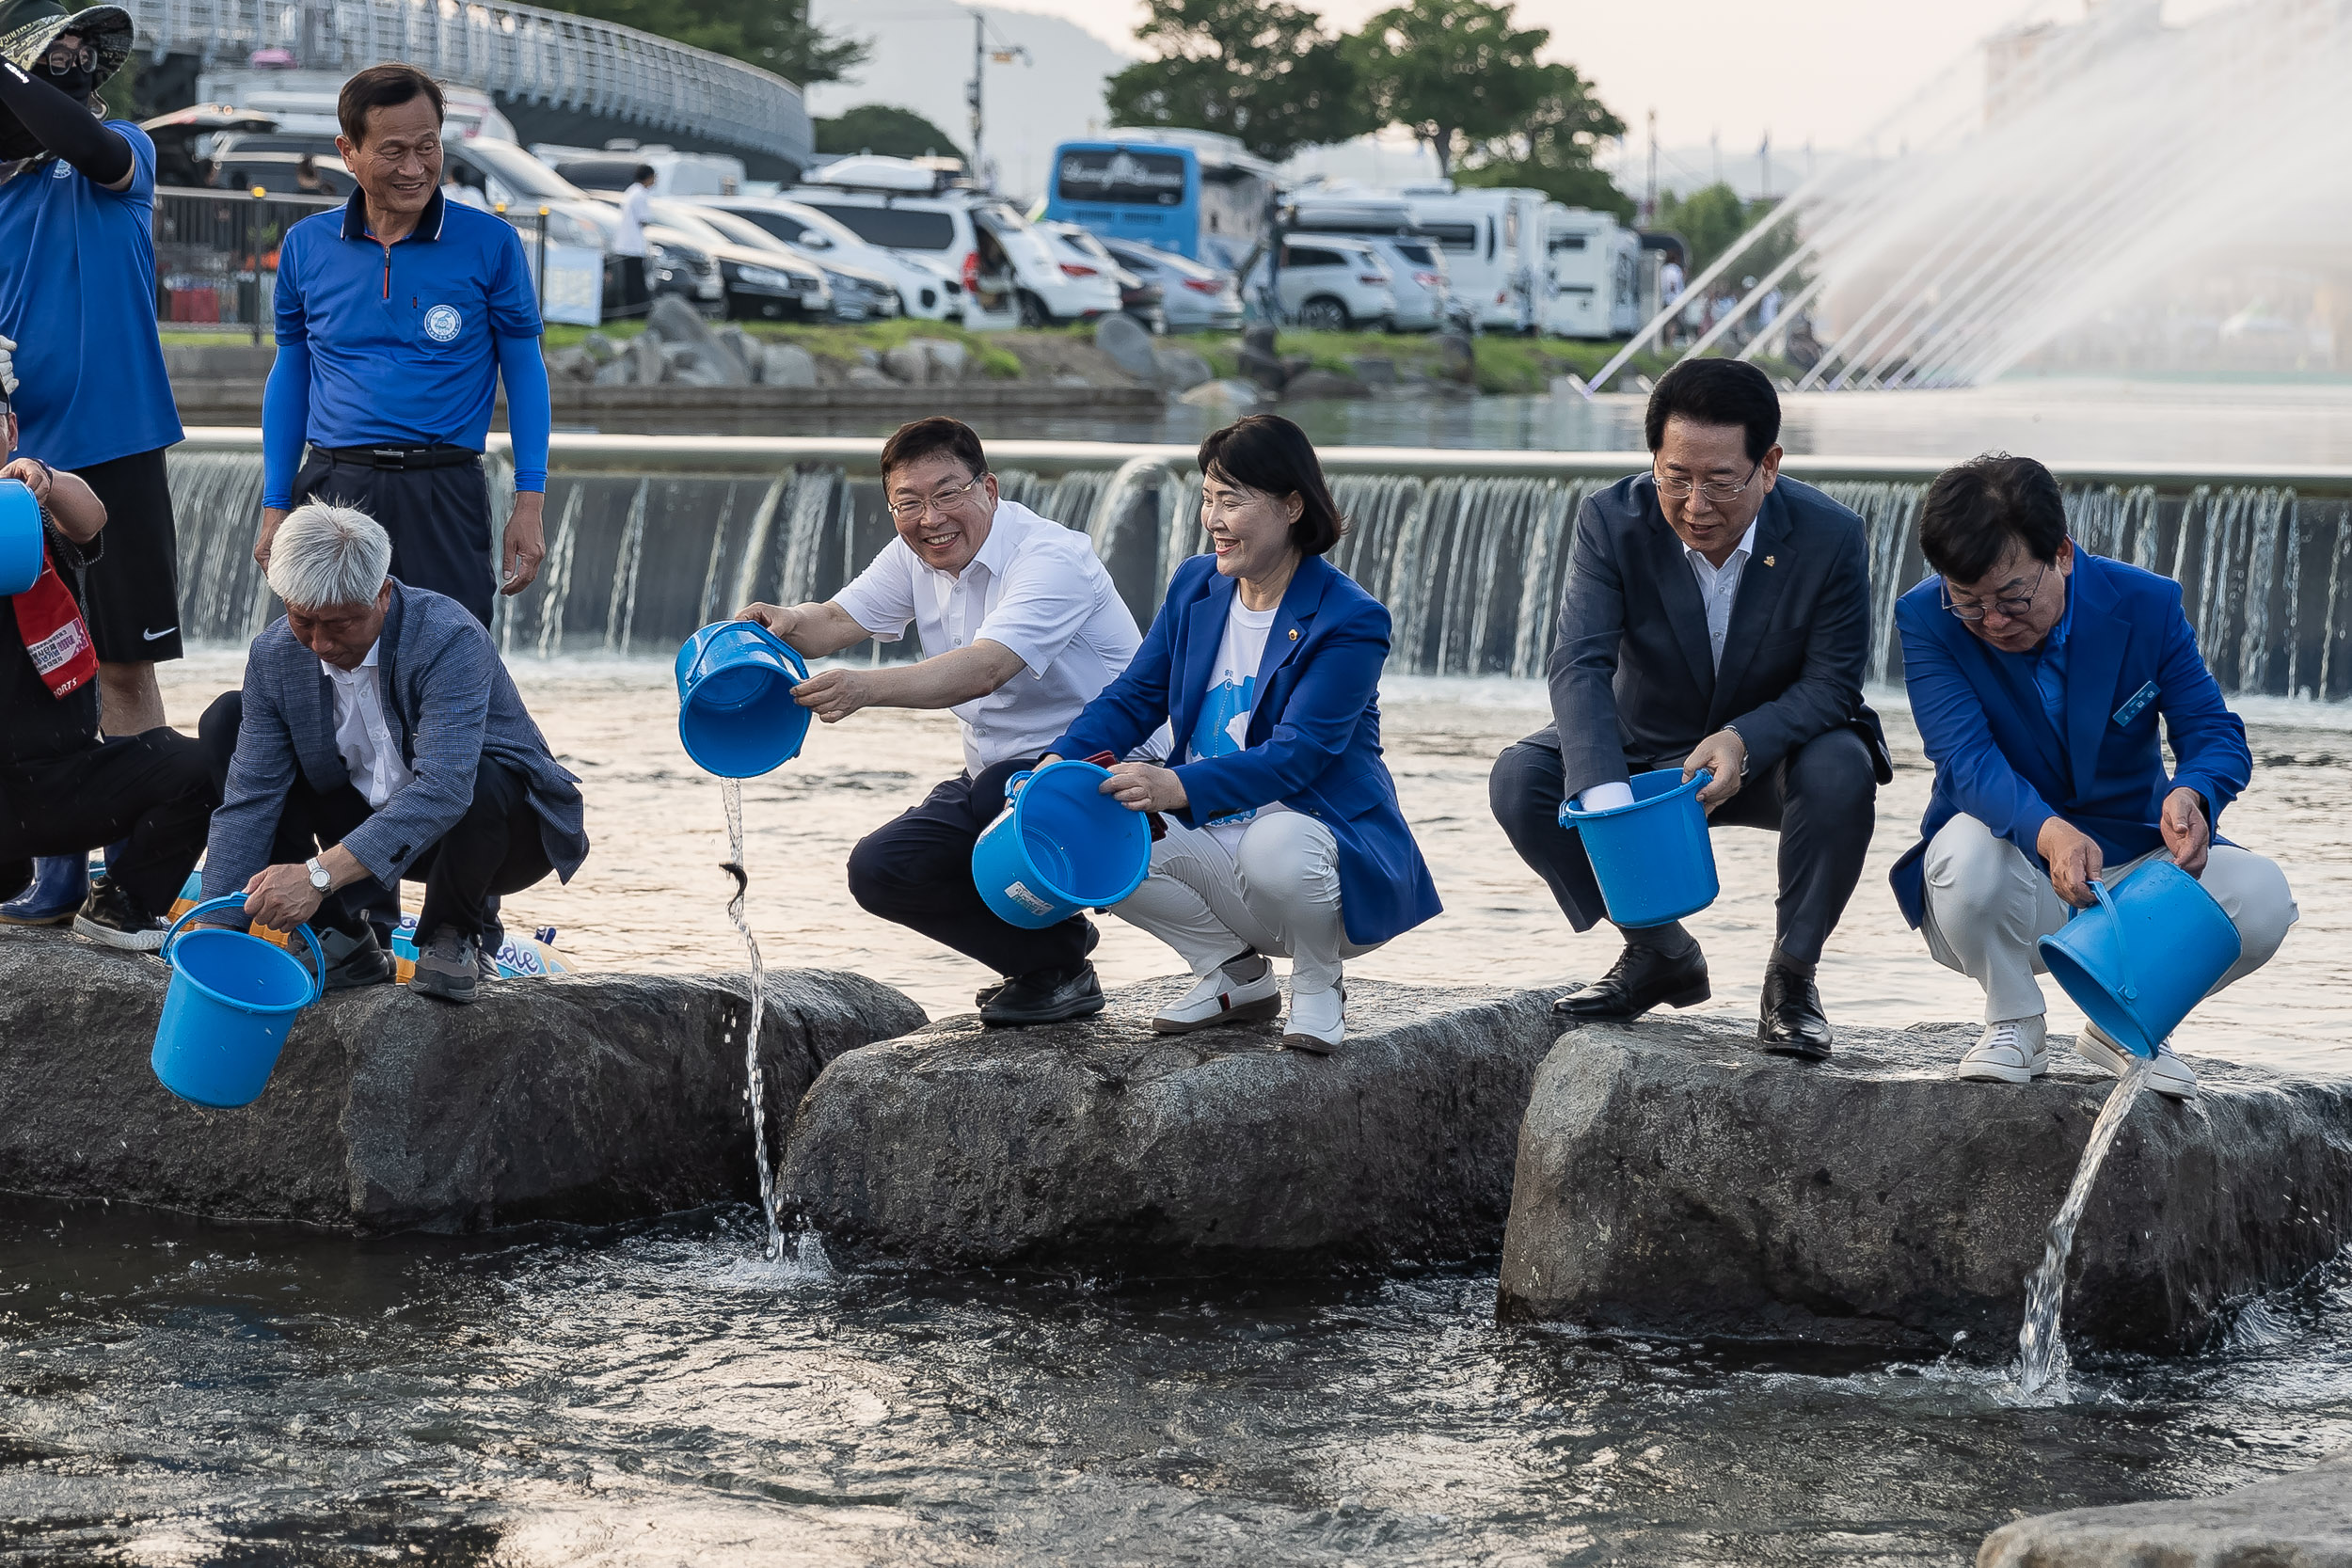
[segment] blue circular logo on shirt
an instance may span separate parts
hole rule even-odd
[[[58,159],[53,166],[51,178],[58,180],[68,179],[74,172],[72,166],[63,159]]]
[[[462,314],[453,307],[445,304],[433,307],[424,314],[423,326],[426,335],[437,342],[450,342],[459,335],[463,325]]]

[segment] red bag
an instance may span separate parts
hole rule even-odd
[[[93,679],[98,670],[94,647],[75,597],[57,571],[51,554],[44,546],[43,570],[32,588],[13,596],[11,602],[22,641],[42,680],[60,700]]]

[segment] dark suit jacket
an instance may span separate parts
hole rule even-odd
[[[1811,486],[1782,476],[1757,514],[1756,542],[1735,596],[1719,675],[1711,654],[1704,604],[1682,545],[1661,515],[1653,476],[1645,473],[1620,482],[1583,503],[1548,671],[1555,724],[1527,739],[1561,752],[1567,797],[1598,784],[1626,781],[1634,765],[1677,766],[1699,740],[1731,723],[1746,743],[1750,776],[1775,765],[1802,744],[1838,726],[1853,726],[1869,746],[1882,784],[1893,777],[1879,721],[1861,698],[1871,626],[1865,526],[1857,515]]]
[[[2159,847],[2162,802],[2174,787],[2190,786],[2203,796],[2217,836],[2222,811],[2250,782],[2250,754],[2242,721],[2229,708],[2197,645],[2177,581],[2092,554],[2076,546],[2065,679],[2064,736],[2050,723],[2026,661],[1996,653],[1942,607],[1943,579],[1932,576],[1904,594],[1896,607],[1912,708],[1936,777],[1918,842],[1897,862],[1889,876],[1906,918],[1915,928],[1923,920],[1923,854],[1928,842],[1958,814],[1972,815],[2039,864],[2038,834],[2051,815],[2060,816],[2099,843],[2106,864],[2117,865]],[[2175,766],[2168,771],[2161,742],[2169,736]]]

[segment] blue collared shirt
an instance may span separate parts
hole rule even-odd
[[[2072,579],[2066,581],[2066,604],[2058,620],[2039,648],[2007,657],[2030,661],[2031,673],[2044,713],[2062,745],[2065,737],[2067,648],[2073,609]]]
[[[274,309],[278,344],[308,343],[310,360],[306,436],[314,446],[449,445],[484,450],[499,381],[498,339],[538,339],[542,329],[529,264],[516,230],[498,215],[445,200],[437,190],[413,232],[386,249],[368,230],[363,195],[356,192],[342,210],[322,212],[290,228],[280,246]]]

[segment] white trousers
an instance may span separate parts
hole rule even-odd
[[[1147,876],[1136,892],[1111,911],[1173,947],[1196,976],[1204,976],[1245,949],[1293,959],[1293,992],[1330,990],[1342,981],[1342,960],[1374,950],[1345,940],[1335,840],[1327,827],[1309,815],[1289,811],[1263,814],[1248,825],[1232,855],[1208,832],[1168,822],[1166,836],[1153,846]]]
[[[2042,1016],[2046,1006],[2036,974],[2046,973],[2035,939],[2057,932],[2072,913],[2039,863],[1965,813],[1940,829],[1924,854],[1925,914],[1923,932],[1935,960],[1976,980],[1986,991],[1985,1022]],[[2275,862],[2242,848],[2215,844],[2199,880],[2238,928],[2242,956],[2213,988],[2216,992],[2265,964],[2299,915],[2285,877]],[[2154,855],[2168,853],[2160,848],[2103,878],[2113,885]]]

